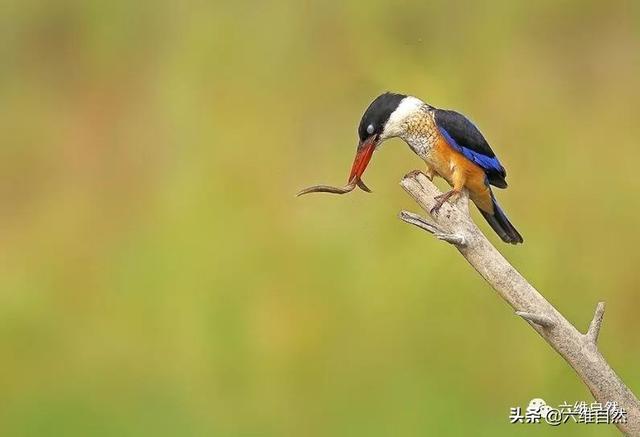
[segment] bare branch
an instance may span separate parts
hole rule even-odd
[[[434,234],[437,232],[442,232],[442,230],[434,224],[428,221],[419,215],[404,210],[399,213],[399,218],[407,223],[411,224],[432,234]]]
[[[454,245],[463,246],[467,243],[466,242],[463,235],[450,233],[446,232],[437,226],[418,215],[407,211],[401,211],[399,215],[400,219],[430,233],[439,239],[450,243]]]
[[[516,311],[516,314],[524,319],[546,328],[554,327],[555,323],[552,319],[544,315],[537,314],[521,311]]]
[[[499,252],[489,241],[470,218],[468,208],[468,196],[465,192],[452,202],[446,202],[437,214],[431,215],[432,222],[412,213],[403,212],[400,216],[402,220],[436,235],[455,236],[454,246],[471,265],[519,315],[529,321],[538,334],[560,354],[577,373],[599,403],[615,402],[626,411],[626,423],[617,423],[619,430],[628,435],[640,436],[640,401],[611,368],[598,349],[596,343],[604,312],[604,303],[599,303],[587,334],[583,335],[524,278]],[[405,176],[401,183],[403,187],[425,211],[430,212],[437,201],[433,199],[442,192],[422,173],[414,171]],[[450,242],[452,238],[440,238]]]
[[[601,327],[604,315],[605,307],[605,302],[598,302],[594,315],[587,332],[586,336],[594,345],[597,341],[598,337]]]

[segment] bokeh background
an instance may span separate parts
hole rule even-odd
[[[497,196],[526,239],[522,247],[505,246],[482,224],[507,258],[577,326],[585,330],[599,298],[609,304],[600,342],[604,355],[634,391],[640,393],[639,194],[640,7],[633,1],[441,2],[156,1],[62,1],[4,0],[0,22],[0,434],[6,436],[297,436],[618,435],[613,425],[509,425],[508,410],[541,396],[550,404],[592,399],[573,371],[488,287],[454,250],[396,219],[399,209],[418,209],[398,185],[401,175],[423,165],[400,140],[390,141],[376,154],[365,178],[375,193],[294,198],[296,190],[314,183],[343,184],[354,156],[357,124],[367,104],[385,89],[414,94],[432,104],[465,112],[479,125],[508,169],[510,188]]]

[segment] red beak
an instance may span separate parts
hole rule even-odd
[[[359,181],[369,162],[375,149],[377,142],[375,136],[371,136],[358,145],[357,152],[352,167],[348,182],[351,183],[355,181]]]

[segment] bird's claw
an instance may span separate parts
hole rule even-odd
[[[433,214],[438,214],[438,213],[440,209],[446,201],[450,199],[453,195],[457,194],[459,192],[454,189],[445,193],[435,196],[434,199],[436,203],[430,210],[430,214],[435,215]]]
[[[430,214],[435,215],[433,214],[438,214],[439,211],[442,206],[447,199],[449,197],[445,195],[447,194],[442,194],[437,196],[436,197],[435,195],[434,200],[436,200],[436,204],[430,209]]]

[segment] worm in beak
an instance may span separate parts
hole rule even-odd
[[[361,179],[362,176],[371,158],[377,144],[377,140],[375,136],[371,136],[358,145],[356,156],[353,163],[349,178],[348,184],[343,187],[337,187],[326,185],[317,185],[306,188],[297,193],[297,196],[317,192],[324,192],[336,194],[345,194],[354,190],[356,186],[366,192],[370,193],[371,191]]]
[[[350,192],[354,190],[356,186],[366,192],[371,193],[371,191],[362,180],[358,179],[357,181],[354,181],[342,187],[338,187],[326,185],[315,185],[304,189],[298,192],[296,195],[299,196],[310,193],[319,192],[323,192],[337,194],[345,194]]]

